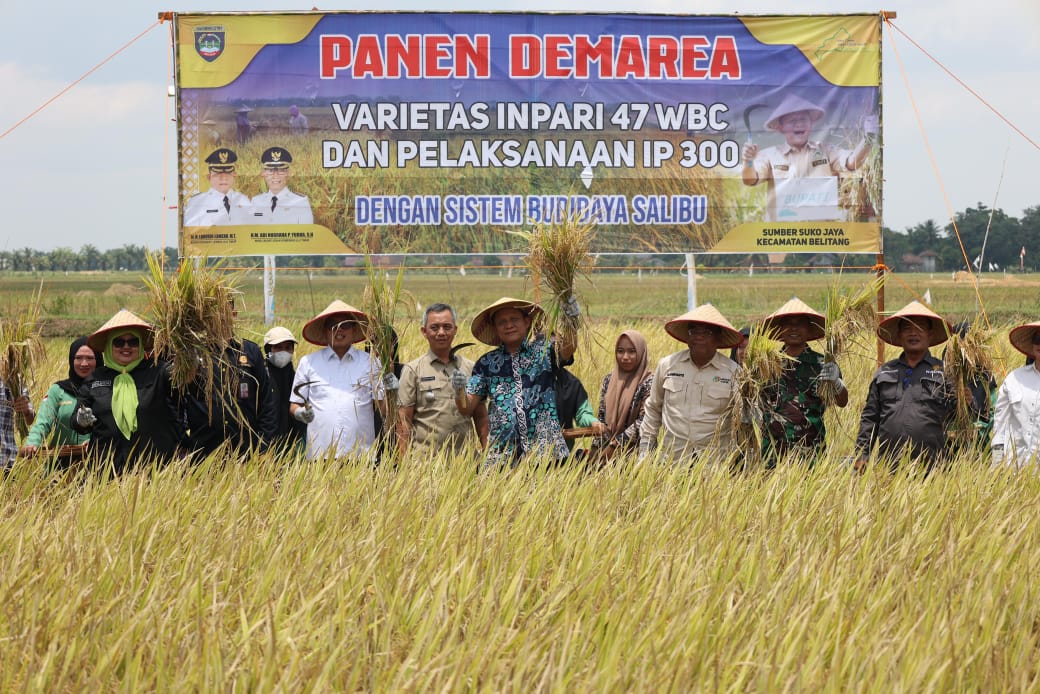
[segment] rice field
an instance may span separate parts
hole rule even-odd
[[[396,469],[257,457],[243,463],[211,459],[196,467],[172,467],[111,480],[46,478],[38,462],[20,463],[0,486],[0,690],[494,691],[1030,691],[1040,688],[1040,598],[1034,577],[1040,561],[1040,475],[997,470],[965,455],[946,472],[925,477],[911,469],[851,474],[847,462],[876,353],[865,335],[846,346],[840,363],[850,390],[850,407],[828,412],[829,450],[813,469],[793,460],[773,473],[732,473],[710,455],[691,467],[630,461],[590,474],[577,467],[475,473],[475,455],[406,457]],[[663,320],[685,311],[685,278],[646,274],[642,277],[597,275],[584,295],[596,340],[578,353],[574,369],[595,402],[617,332],[633,325],[647,335],[652,361],[683,347],[663,332]],[[796,294],[819,310],[832,276],[707,276],[697,284],[700,300],[713,302],[737,325],[765,315]],[[418,302],[454,301],[463,318],[459,341],[468,339],[468,318],[500,295],[530,295],[525,278],[406,275],[403,286]],[[366,282],[362,275],[305,278],[280,274],[276,312],[294,332],[336,296],[354,303]],[[1001,335],[1019,318],[1033,319],[1040,280],[1026,277],[982,290]],[[917,294],[930,289],[937,309],[960,321],[972,312],[973,293],[947,279],[902,277]],[[89,291],[80,320],[102,322],[113,313],[103,295],[112,278],[103,277],[92,290],[50,286],[44,296]],[[37,374],[34,401],[63,371],[68,337],[46,339],[51,372]],[[425,348],[413,315],[397,315],[403,357],[414,358]],[[242,335],[262,335],[261,300],[248,279]],[[1023,362],[1003,337],[993,354],[999,375]],[[897,308],[912,298],[903,286],[889,283],[889,307]],[[17,303],[17,283],[5,282],[0,294],[2,310]],[[138,291],[125,297],[132,310],[144,310]]]

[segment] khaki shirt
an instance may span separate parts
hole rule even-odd
[[[834,176],[847,171],[846,161],[852,151],[827,147],[818,142],[810,141],[803,148],[796,150],[786,143],[762,150],[755,159],[754,168],[760,181],[767,182],[767,200],[766,221],[777,221],[777,204],[776,181],[793,178],[812,178]]]
[[[640,451],[648,450],[657,439],[658,431],[663,425],[664,431],[661,446],[667,455],[686,457],[700,452],[715,443],[722,452],[728,452],[732,445],[728,432],[715,433],[717,423],[730,401],[733,392],[734,376],[740,366],[719,352],[702,368],[695,365],[687,349],[660,359],[654,373],[652,390],[645,403],[645,414],[640,430]]]
[[[458,370],[463,372],[468,378],[472,373],[474,362],[456,354],[448,365],[442,362],[429,350],[425,355],[403,366],[398,394],[398,403],[401,408],[414,407],[411,427],[410,446],[440,447],[447,443],[457,452],[463,448],[468,438],[476,433],[471,418],[458,413],[450,377]]]

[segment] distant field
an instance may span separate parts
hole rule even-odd
[[[19,304],[43,283],[46,334],[66,336],[96,327],[122,307],[145,312],[147,299],[139,273],[80,274],[54,274],[39,276],[5,276],[0,284],[0,311]],[[696,281],[698,302],[713,302],[732,322],[743,324],[764,316],[795,294],[818,309],[826,288],[840,276],[826,273],[755,273],[706,272]],[[584,291],[588,312],[594,320],[666,319],[686,311],[686,277],[672,270],[653,273],[596,273]],[[464,277],[454,270],[437,272],[408,270],[403,284],[420,305],[442,300],[456,305],[463,321],[500,296],[531,296],[531,281],[516,271],[513,277],[469,273]],[[276,320],[292,327],[301,324],[336,297],[357,304],[366,281],[362,271],[293,271],[279,268],[275,294]],[[977,310],[975,293],[969,281],[954,281],[948,273],[891,275],[886,286],[886,309],[894,310],[929,290],[935,309],[956,321],[970,319]],[[985,275],[980,284],[981,299],[994,325],[1035,318],[1040,300],[1040,275],[998,275]],[[262,280],[259,271],[245,276],[242,316],[247,323],[263,321]],[[868,281],[866,272],[841,274],[840,282],[853,287]]]

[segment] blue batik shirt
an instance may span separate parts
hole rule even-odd
[[[490,464],[516,465],[522,457],[529,455],[543,455],[558,461],[569,454],[557,415],[550,343],[542,335],[530,341],[525,339],[516,353],[511,355],[502,345],[481,356],[474,365],[472,375],[467,385],[467,393],[486,399],[489,421],[488,445],[486,462]]]

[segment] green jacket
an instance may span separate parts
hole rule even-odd
[[[90,438],[89,434],[79,434],[71,428],[71,417],[77,403],[76,396],[68,393],[56,383],[51,385],[37,412],[36,418],[23,444],[39,447],[48,446],[54,448],[66,445],[78,445],[88,442]]]

